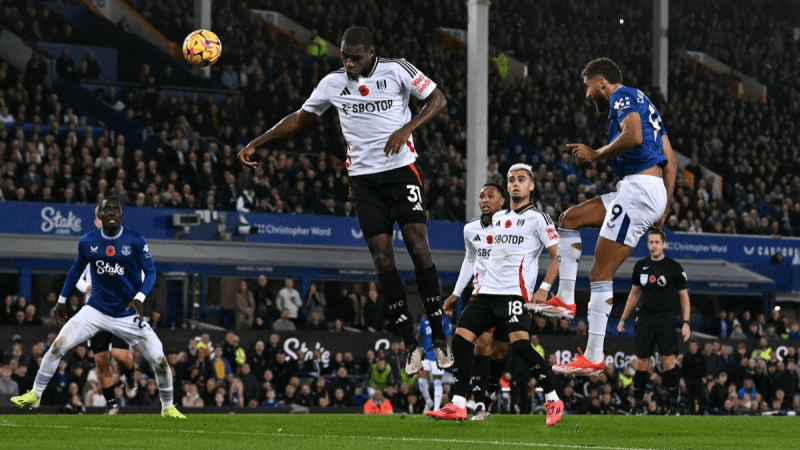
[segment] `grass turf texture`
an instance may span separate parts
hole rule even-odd
[[[197,450],[214,448],[327,449],[365,448],[374,449],[411,449],[532,448],[619,450],[638,449],[800,449],[800,424],[797,418],[775,417],[758,417],[566,416],[556,427],[546,428],[544,416],[492,416],[485,422],[437,422],[424,416],[304,415],[253,414],[231,415],[192,414],[186,409],[188,420],[166,420],[157,415],[7,415],[0,417],[0,448],[86,449],[91,448],[169,449],[190,448]]]

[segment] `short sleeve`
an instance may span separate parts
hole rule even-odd
[[[674,263],[675,267],[674,281],[677,292],[679,291],[687,289],[687,276],[685,271],[679,263],[676,262]]]
[[[331,105],[331,100],[328,94],[328,86],[327,79],[323,79],[314,90],[311,95],[302,106],[302,109],[308,112],[313,113],[319,116],[323,114]]]
[[[632,283],[634,286],[638,286],[641,284],[640,279],[640,275],[642,271],[642,267],[641,260],[635,263],[632,273],[632,277],[631,279]]]
[[[543,217],[541,222],[538,226],[536,232],[537,235],[543,244],[545,248],[549,248],[554,245],[558,245],[559,239],[558,231],[549,215],[545,213],[541,213]]]
[[[398,74],[400,83],[404,89],[409,91],[411,95],[421,100],[425,99],[435,90],[437,86],[435,82],[410,63],[403,59],[396,61],[399,66]]]
[[[610,106],[617,121],[621,123],[627,115],[633,112],[637,112],[635,106],[637,101],[630,93],[617,91],[612,96],[610,100]]]

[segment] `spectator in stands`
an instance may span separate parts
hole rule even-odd
[[[377,288],[371,286],[367,297],[367,301],[364,306],[365,330],[372,332],[379,332],[384,330],[386,322],[383,303],[379,301],[379,296]]]
[[[746,334],[742,331],[742,329],[741,325],[737,323],[733,325],[733,330],[729,336],[727,336],[731,339],[746,339],[748,338]]]
[[[310,331],[328,331],[329,327],[326,321],[322,320],[318,312],[312,312],[305,325],[305,330]]]
[[[353,286],[353,292],[348,295],[347,297],[352,306],[353,316],[351,321],[346,325],[361,329],[364,327],[364,307],[368,299],[363,294],[363,284],[358,283]]]
[[[318,290],[317,283],[310,283],[309,290],[305,303],[303,307],[307,315],[312,315],[316,313],[318,317],[324,317],[325,315],[327,302],[324,294]]]
[[[296,331],[295,321],[291,320],[290,315],[290,309],[284,308],[281,313],[280,318],[273,323],[273,329],[276,331]]]
[[[368,400],[363,405],[364,414],[393,414],[394,410],[390,401],[385,398],[382,390],[375,390]]]
[[[266,398],[261,402],[260,407],[282,407],[281,403],[277,399],[275,390],[269,389],[266,394]]]
[[[254,298],[256,305],[256,316],[261,317],[269,321],[269,324],[276,319],[278,315],[273,298],[272,290],[268,285],[268,281],[265,275],[260,275],[257,280],[256,286],[254,292]]]
[[[706,400],[704,390],[704,383],[703,378],[707,375],[705,360],[702,354],[698,352],[699,348],[697,341],[691,340],[689,346],[689,353],[685,354],[683,358],[683,375],[687,388],[687,396],[689,404],[688,412],[692,414],[703,414],[705,410]]]
[[[237,307],[236,316],[236,329],[248,329],[252,328],[255,316],[255,310],[256,306],[254,298],[253,292],[249,290],[248,284],[246,280],[242,280],[236,293],[236,303]]]
[[[236,210],[239,212],[255,212],[257,208],[257,200],[255,194],[254,185],[251,183],[249,183],[238,197],[236,205]]]
[[[284,286],[278,293],[276,301],[277,307],[281,312],[282,319],[284,315],[283,310],[289,311],[286,319],[290,320],[296,325],[300,309],[303,305],[302,299],[299,292],[294,287],[294,279],[286,278],[284,282]]]
[[[59,58],[56,62],[56,72],[59,78],[68,81],[76,81],[77,79],[75,75],[75,63],[73,59],[70,55],[69,47],[64,47]]]
[[[47,63],[39,52],[40,51],[34,51],[32,56],[25,68],[25,77],[34,81],[44,80],[48,73],[48,67]]]

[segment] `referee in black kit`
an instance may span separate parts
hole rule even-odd
[[[656,344],[659,350],[664,371],[664,380],[669,389],[670,405],[668,416],[677,414],[680,375],[675,363],[675,356],[678,350],[676,334],[674,329],[675,317],[674,300],[677,295],[680,299],[683,320],[682,333],[685,343],[690,337],[691,333],[689,325],[690,303],[686,282],[686,274],[680,264],[663,253],[666,243],[666,234],[660,230],[650,230],[647,243],[650,257],[640,260],[635,264],[632,275],[632,288],[617,328],[622,334],[626,319],[631,315],[642,297],[642,301],[639,305],[639,314],[634,327],[637,362],[634,380],[634,394],[635,404],[630,414],[642,414],[647,410],[643,400],[649,377],[647,370]]]

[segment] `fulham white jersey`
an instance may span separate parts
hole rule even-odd
[[[417,156],[412,136],[407,142],[405,147],[395,155],[387,157],[383,151],[389,136],[413,118],[408,106],[410,94],[424,101],[438,86],[414,66],[403,59],[385,59],[376,57],[375,63],[367,75],[351,81],[343,68],[324,77],[302,107],[305,111],[321,115],[332,105],[336,108],[344,136],[347,142],[347,158],[345,164],[350,176],[382,172],[412,164]]]
[[[538,273],[538,259],[542,250],[558,244],[559,240],[557,229],[548,215],[536,209],[531,204],[516,210],[501,210],[493,215],[493,235],[492,250],[484,272],[478,278],[477,288],[480,294],[509,295],[519,295],[527,302],[534,291],[534,286]]]
[[[465,257],[462,264],[460,273],[452,295],[460,296],[465,288],[470,279],[474,277],[473,282],[473,289],[477,286],[479,278],[484,271],[490,257],[493,240],[493,228],[491,224],[487,226],[483,224],[480,215],[466,224],[463,231],[466,251]]]

